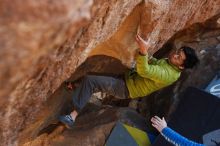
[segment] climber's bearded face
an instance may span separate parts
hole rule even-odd
[[[186,56],[183,50],[181,49],[177,49],[179,50],[173,50],[169,53],[168,58],[168,59],[171,64],[176,66],[177,67],[182,70],[184,69],[184,62],[186,58]]]

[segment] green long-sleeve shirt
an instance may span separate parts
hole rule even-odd
[[[173,65],[169,64],[167,59],[162,59],[158,60],[154,59],[151,63],[148,63],[148,55],[144,56],[138,54],[136,67],[136,71],[135,73],[131,73],[130,71],[126,73],[125,77],[127,88],[128,88],[130,97],[133,98],[142,97],[148,95],[153,92],[171,84],[177,80],[180,77],[181,71]]]

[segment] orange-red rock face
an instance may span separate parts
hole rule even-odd
[[[5,97],[9,95],[11,91],[15,89],[17,84],[27,75],[29,75],[30,70],[36,62],[40,56],[46,55],[50,52],[52,52],[57,49],[57,47],[73,35],[82,27],[86,20],[90,18],[90,8],[93,1],[82,2],[78,1],[78,2],[72,0],[60,1],[41,0],[39,1],[14,1],[13,3],[6,0],[2,0],[0,6],[1,7],[0,14],[0,32],[1,40],[0,38],[1,51],[0,55],[1,60],[0,69],[1,70],[0,75],[1,82],[0,89],[0,97]]]
[[[10,2],[6,0],[0,1],[0,92],[0,137],[2,145],[21,145],[36,138],[40,130],[50,124],[62,110],[62,107],[66,100],[67,95],[62,89],[61,83],[75,72],[76,68],[82,64],[87,57],[102,54],[114,57],[120,60],[124,65],[129,66],[134,58],[135,50],[137,47],[134,41],[135,34],[139,31],[142,35],[150,40],[151,46],[150,54],[152,54],[165,44],[171,37],[179,31],[187,28],[196,23],[202,23],[220,13],[220,0],[211,0],[207,1],[195,0],[192,2],[181,0],[168,1],[160,0],[150,0],[145,3],[139,3],[142,1],[122,0],[87,0],[77,1],[73,0],[55,1],[48,0],[28,1],[16,1]],[[97,65],[96,71],[101,70],[99,65]],[[175,45],[181,47],[181,42]]]
[[[1,118],[7,117],[8,107],[13,105],[12,109],[16,109],[13,101],[9,101],[19,96],[12,96],[13,92],[16,91],[17,86],[21,85],[23,81],[32,79],[41,76],[40,74],[46,66],[50,65],[51,61],[49,64],[45,62],[51,60],[49,56],[53,54],[61,44],[72,37],[77,34],[78,30],[82,28],[88,21],[90,19],[91,9],[93,1],[76,1],[72,0],[58,1],[45,0],[35,1],[10,1],[4,0],[0,2],[0,44],[1,47],[0,52],[0,99]],[[4,124],[1,122],[1,129],[15,120],[14,127],[6,127],[6,132],[13,128],[12,133],[17,133],[15,129],[20,126],[19,122],[24,122],[17,115],[12,121],[6,118]],[[18,135],[14,134],[10,137],[1,138],[5,142],[9,141]],[[19,105],[24,105],[21,103],[22,98],[15,101]],[[21,92],[26,92],[28,87],[27,83],[26,89],[23,88]],[[26,108],[31,105],[26,104]],[[22,114],[28,111],[24,110]],[[2,130],[0,135],[2,136]],[[21,113],[16,110],[16,112]]]

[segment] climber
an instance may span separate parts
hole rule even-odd
[[[158,60],[156,58],[152,58],[148,64],[148,48],[150,47],[149,43],[145,41],[138,35],[136,35],[136,41],[139,47],[139,53],[136,60],[137,62],[135,70],[130,71],[126,72],[124,78],[117,78],[106,76],[102,76],[88,75],[84,77],[84,78],[78,87],[75,87],[74,84],[69,84],[66,86],[70,89],[74,90],[72,98],[75,110],[68,115],[59,116],[59,120],[69,128],[73,127],[74,123],[79,111],[84,107],[90,98],[93,93],[99,91],[108,93],[108,94],[121,99],[130,98],[134,99],[134,98],[147,96],[151,93],[171,84],[179,78],[181,73],[184,69],[193,68],[199,61],[194,50],[189,47],[182,47],[176,51],[171,51],[169,54],[167,59],[163,58]]]

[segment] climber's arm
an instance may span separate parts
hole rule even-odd
[[[147,55],[149,47],[150,47],[149,43],[145,41],[141,38],[139,34],[137,34],[136,37],[136,41],[139,47],[139,52],[140,54],[145,56],[146,55]]]

